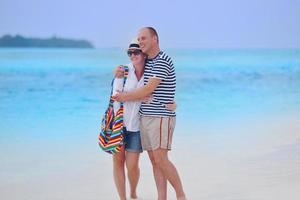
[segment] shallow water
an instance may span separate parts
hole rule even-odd
[[[19,128],[31,135],[30,126],[35,127],[41,125],[44,129],[56,127],[69,130],[96,126],[106,106],[110,88],[110,82],[112,78],[112,69],[119,64],[127,63],[128,59],[123,51],[118,49],[75,50],[69,49],[0,49],[0,117],[1,137],[6,137],[12,134],[18,134]],[[176,100],[178,104],[177,116],[182,120],[225,120],[223,118],[252,115],[258,115],[275,112],[300,110],[300,50],[168,50],[174,61],[177,73],[177,83]],[[12,126],[18,131],[13,131]]]

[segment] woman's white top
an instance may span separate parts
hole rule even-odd
[[[123,113],[124,124],[126,128],[126,130],[130,131],[135,132],[140,130],[140,121],[139,110],[141,105],[141,101],[128,101],[123,103],[124,107],[124,115]],[[140,87],[144,86],[144,77],[143,77],[139,80],[137,79],[134,66],[131,63],[127,65],[129,69],[128,77],[127,78],[124,89],[124,92],[128,92],[133,91]],[[115,78],[113,85],[113,95],[117,94],[118,92],[116,91],[122,91],[123,87],[123,82],[124,78]],[[113,105],[114,107],[114,112],[116,115],[116,113],[120,107],[120,103],[115,101]]]

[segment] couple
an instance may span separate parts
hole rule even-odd
[[[140,30],[138,36],[138,41],[134,41],[130,44],[127,52],[131,62],[128,66],[129,72],[126,83],[124,87],[124,92],[120,92],[123,88],[123,75],[122,68],[118,68],[115,73],[116,77],[113,86],[113,94],[118,102],[113,103],[115,112],[118,110],[119,102],[124,102],[124,125],[125,145],[119,153],[113,155],[113,170],[114,180],[121,200],[126,200],[125,175],[124,166],[126,162],[130,187],[130,199],[137,199],[136,189],[140,174],[138,163],[140,153],[142,149],[147,151],[153,167],[153,172],[156,184],[158,195],[158,200],[167,200],[167,181],[169,181],[175,190],[176,194],[178,200],[186,200],[181,181],[176,168],[168,158],[168,151],[171,150],[172,137],[175,126],[175,105],[174,101],[176,82],[175,70],[171,58],[160,50],[158,35],[155,29],[151,27],[145,27]],[[144,99],[148,97],[148,102]]]

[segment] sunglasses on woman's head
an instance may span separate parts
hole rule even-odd
[[[136,56],[141,54],[143,52],[140,50],[135,50],[131,51],[127,51],[128,56],[131,57],[133,55],[135,55]]]

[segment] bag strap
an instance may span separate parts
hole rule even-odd
[[[128,66],[124,66],[124,76],[123,83],[123,87],[122,91],[124,91],[125,84],[128,77],[129,71],[129,70]]]
[[[128,77],[129,71],[129,67],[127,66],[123,66],[124,72],[123,84],[122,93],[124,90],[125,84]],[[112,107],[115,100],[113,97],[113,84],[115,79],[114,77],[111,83],[111,92],[110,96],[109,107]],[[121,102],[121,107],[123,107],[123,102]]]
[[[124,90],[126,81],[128,77],[129,71],[129,70],[128,66],[123,66],[124,70],[124,75],[123,84],[122,93]],[[123,102],[120,102],[121,105],[119,106],[123,107]]]
[[[115,80],[115,76],[112,80],[111,85],[111,90],[109,103],[109,107],[113,107],[113,105],[114,99],[112,98],[113,92],[113,84]]]

